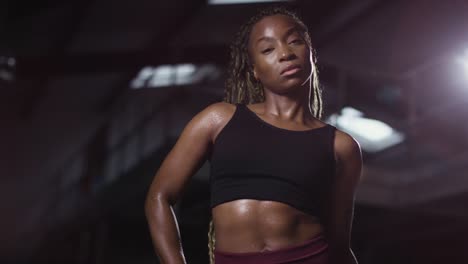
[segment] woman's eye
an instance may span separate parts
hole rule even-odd
[[[274,49],[272,48],[268,48],[263,50],[262,49],[261,53],[266,54],[272,51]]]
[[[302,43],[302,40],[300,39],[295,39],[290,42],[292,44],[297,44]]]

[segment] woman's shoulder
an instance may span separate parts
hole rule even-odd
[[[206,108],[210,113],[221,114],[230,113],[236,110],[236,105],[222,101],[220,102],[213,103],[207,106]]]
[[[340,159],[345,159],[350,158],[354,156],[361,156],[361,149],[359,143],[352,136],[345,132],[337,128],[335,128],[335,134],[334,145],[335,155]]]
[[[217,102],[209,105],[202,111],[202,113],[212,120],[214,123],[218,123],[221,122],[221,123],[227,119],[229,120],[230,118],[234,113],[236,109],[236,105],[225,102]]]
[[[208,120],[212,131],[213,137],[214,139],[219,132],[228,122],[233,116],[236,109],[236,105],[225,102],[217,102],[209,105],[203,110],[199,114],[204,120]]]

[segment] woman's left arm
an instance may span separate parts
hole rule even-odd
[[[330,264],[357,264],[357,261],[350,247],[352,222],[353,216],[355,195],[355,191],[361,177],[362,161],[360,146],[351,136],[343,132],[336,130],[334,146],[336,166],[336,174],[333,182],[330,200],[330,204],[327,228],[327,237],[329,242]]]

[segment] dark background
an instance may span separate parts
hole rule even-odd
[[[157,263],[144,216],[143,203],[151,180],[161,162],[190,118],[209,104],[221,100],[228,56],[228,45],[239,26],[265,4],[253,4],[209,6],[206,1],[192,0],[155,1],[150,0],[12,1],[0,2],[0,116],[1,120],[0,263]],[[345,106],[351,106],[391,125],[407,136],[403,143],[379,153],[364,153],[365,161],[363,179],[357,191],[352,245],[360,264],[468,263],[468,107],[468,72],[454,61],[468,49],[468,2],[463,0],[355,0],[304,0],[291,3],[301,14],[309,28],[317,54],[324,92],[326,117]],[[209,171],[206,165],[194,176],[187,193],[176,207],[188,263],[207,263],[207,228],[209,217],[207,180]],[[130,90],[130,84],[143,67],[177,63],[214,64],[217,70],[196,84]]]

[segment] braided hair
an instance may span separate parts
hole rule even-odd
[[[304,39],[311,53],[312,74],[311,89],[314,88],[309,97],[309,110],[313,116],[320,119],[322,115],[323,102],[321,96],[321,90],[319,85],[318,72],[316,65],[315,53],[312,48],[311,39],[307,28],[298,15],[282,6],[273,6],[262,10],[245,23],[240,29],[230,47],[230,60],[228,66],[228,76],[225,85],[225,92],[223,101],[233,104],[237,103],[248,104],[263,102],[265,100],[263,87],[261,83],[254,78],[251,60],[248,51],[249,36],[254,25],[264,17],[276,15],[284,15],[290,17],[298,24]]]

